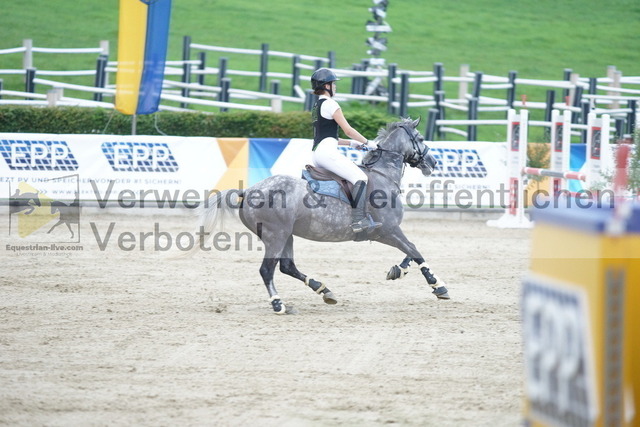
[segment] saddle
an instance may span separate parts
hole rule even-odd
[[[326,169],[305,164],[305,168],[302,172],[302,178],[307,181],[311,190],[319,194],[336,198],[353,206],[352,192],[353,184],[340,176]],[[371,180],[368,180],[366,192],[368,198],[371,192]],[[359,166],[368,176],[369,172],[366,168]]]

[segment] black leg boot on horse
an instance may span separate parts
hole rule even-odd
[[[367,200],[366,193],[366,188],[367,182],[360,180],[355,183],[352,189],[352,222],[351,226],[353,231],[356,233],[367,232],[367,233],[381,226],[382,224],[374,221],[370,214],[366,212],[366,204]]]

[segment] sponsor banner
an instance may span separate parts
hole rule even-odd
[[[167,207],[204,200],[212,189],[246,188],[272,175],[281,174],[299,177],[306,164],[312,163],[311,139],[266,139],[153,136],[14,134],[0,134],[0,199],[6,200],[15,196],[19,183],[27,184],[36,190],[46,184],[47,196],[55,200],[111,202],[125,203],[127,208],[138,205]],[[406,167],[402,188],[406,203],[411,207],[455,207],[464,208],[504,206],[508,198],[505,182],[506,144],[482,142],[438,142],[431,142],[431,153],[439,162],[431,177],[424,177],[419,170]],[[342,153],[357,164],[361,163],[364,152],[347,147],[339,147]],[[72,189],[61,178],[69,175],[77,176]]]
[[[19,186],[23,184],[44,192],[52,200],[109,201],[124,201],[128,206],[143,201],[190,201],[203,199],[226,172],[226,162],[215,138],[148,136],[19,134],[0,134],[0,199],[17,199],[21,193]],[[67,180],[61,178],[70,175],[78,176],[73,185],[67,185]]]
[[[589,298],[583,287],[579,285],[563,283],[555,279],[545,276],[530,275],[523,282],[521,303],[526,379],[526,393],[530,414],[534,419],[543,420],[553,425],[594,425],[598,412],[598,395],[596,385],[596,371],[593,352],[593,333],[590,329]]]
[[[307,164],[312,164],[312,148],[313,142],[309,139],[294,139],[289,140],[289,143],[281,153],[272,166],[271,171],[273,175],[279,174],[288,175],[296,177],[301,177],[302,171]]]
[[[506,174],[507,143],[455,141],[457,142],[435,141],[429,143],[431,153],[438,161],[437,167],[431,176],[425,178],[419,170],[407,167],[402,182],[402,188],[405,199],[405,204],[417,208],[423,207],[472,208],[485,208],[504,207],[508,200],[508,190],[505,183]]]

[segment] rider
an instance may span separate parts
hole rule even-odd
[[[349,125],[339,105],[333,98],[336,91],[336,81],[339,80],[331,70],[324,68],[320,68],[314,72],[311,78],[312,89],[319,98],[313,107],[312,114],[314,133],[314,138],[312,158],[315,164],[332,172],[352,183],[352,222],[351,227],[354,232],[370,231],[381,226],[381,223],[374,222],[370,215],[365,213],[367,199],[366,195],[367,175],[354,163],[337,151],[337,145],[348,145],[352,147],[361,149],[365,148],[376,149],[377,145],[374,141],[369,141],[356,130]],[[340,139],[338,135],[338,126],[353,140]]]

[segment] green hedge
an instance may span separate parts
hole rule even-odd
[[[160,131],[168,135],[189,136],[277,138],[312,138],[312,130],[310,112],[289,112],[281,113],[240,111],[221,113],[177,112],[160,112],[153,115],[143,115],[137,117],[136,133],[142,135],[160,135]],[[0,132],[74,134],[114,134],[123,135],[130,134],[132,117],[112,110],[98,108],[58,107],[50,108],[3,106],[0,109]],[[345,114],[350,124],[367,138],[372,139],[376,136],[379,129],[395,118],[376,112],[353,111]]]

